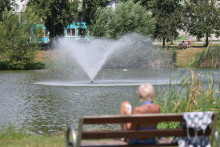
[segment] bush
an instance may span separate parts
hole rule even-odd
[[[128,1],[119,3],[117,7],[115,9],[109,8],[100,8],[96,11],[94,24],[91,29],[94,36],[99,37],[104,37],[108,38],[117,39],[123,35],[130,33],[135,32],[150,36],[150,37],[154,35],[153,34],[155,29],[155,23],[154,19],[150,18],[150,15],[144,7],[142,7],[140,3],[135,3],[131,0]]]
[[[1,59],[0,60],[0,70],[4,70],[8,69],[8,66],[9,62],[7,60]]]
[[[24,13],[19,14],[21,15],[15,14],[14,14],[10,11],[5,10],[3,14],[3,19],[1,23],[0,21],[0,51],[8,60],[9,61],[8,66],[9,69],[26,69],[28,64],[32,63],[35,54],[34,53],[37,48],[38,50],[38,44],[39,42],[40,44],[43,33],[42,28],[44,26],[37,26],[37,23],[41,23],[40,19],[37,15],[36,17],[35,13],[30,9]]]

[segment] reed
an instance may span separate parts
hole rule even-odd
[[[169,90],[165,91],[160,88],[158,88],[157,95],[155,99],[155,103],[160,104],[162,113],[177,113],[188,112],[209,111],[220,112],[220,98],[218,92],[213,87],[214,83],[214,79],[208,75],[207,74],[209,81],[209,87],[204,88],[203,82],[202,81],[200,77],[198,79],[195,75],[194,71],[191,68],[190,73],[192,75],[187,75],[182,79],[180,84],[170,84],[168,89]],[[178,124],[173,123],[169,124],[171,123],[166,124],[162,123],[159,127],[176,127]],[[218,123],[218,128],[220,128],[219,124]]]
[[[209,46],[200,53],[197,54],[195,58],[194,57],[192,64],[191,62],[190,67],[205,68],[219,68],[220,66],[220,46],[211,46],[209,43]]]

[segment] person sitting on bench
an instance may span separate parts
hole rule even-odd
[[[191,43],[188,39],[187,45],[187,49],[190,49],[191,45]]]
[[[154,87],[150,84],[144,84],[140,86],[138,90],[138,95],[143,105],[135,107],[132,112],[132,107],[130,103],[131,102],[124,102],[121,104],[121,108],[120,113],[122,115],[141,114],[158,113],[160,113],[160,106],[156,104],[154,104],[153,99],[155,94]],[[134,129],[141,130],[156,129],[157,125],[157,124],[150,122],[150,119],[149,122],[143,122],[146,124],[133,124],[129,123],[125,124],[121,124],[121,129],[124,130],[136,130]],[[144,140],[136,139],[130,139],[127,141],[131,144],[154,144],[156,143],[156,139],[154,138],[150,139],[146,139]]]
[[[184,41],[184,40],[180,43],[179,44],[179,49],[186,49],[187,47],[187,45]]]

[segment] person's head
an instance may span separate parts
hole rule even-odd
[[[181,42],[184,43],[184,40]]]
[[[150,101],[154,101],[153,100],[155,94],[154,87],[150,84],[144,84],[140,86],[138,90],[138,95],[142,102],[143,101],[148,101],[146,100]]]

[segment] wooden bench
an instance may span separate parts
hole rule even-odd
[[[131,138],[142,139],[164,137],[179,137],[187,135],[186,129],[182,128],[170,129],[134,130],[124,130],[126,131],[120,130],[98,131],[83,131],[83,125],[88,125],[88,124],[92,125],[101,124],[114,124],[129,123],[127,122],[141,124],[149,122],[157,122],[155,123],[164,122],[184,122],[183,115],[181,114],[148,114],[144,115],[116,116],[106,116],[88,117],[84,117],[80,119],[78,130],[78,134],[77,135],[72,126],[69,126],[66,133],[66,146],[77,147],[98,147],[96,146],[103,147],[136,147],[145,146],[143,147],[152,146],[177,146],[177,143],[171,143],[173,142],[165,143],[159,143],[152,145],[130,145],[123,141],[119,140],[121,138]],[[218,147],[218,133],[217,126],[218,114],[214,112],[212,117],[213,121],[212,125],[206,130],[205,135],[211,136],[211,140],[212,147],[214,142],[214,138],[215,140],[216,147]],[[190,134],[194,136],[194,131],[190,129]],[[199,131],[198,135],[202,135],[203,133]],[[69,142],[71,138],[72,142]],[[110,138],[112,140],[106,140]],[[84,139],[86,141],[80,141]],[[91,139],[93,141],[87,141]],[[96,140],[101,139],[103,140]]]

